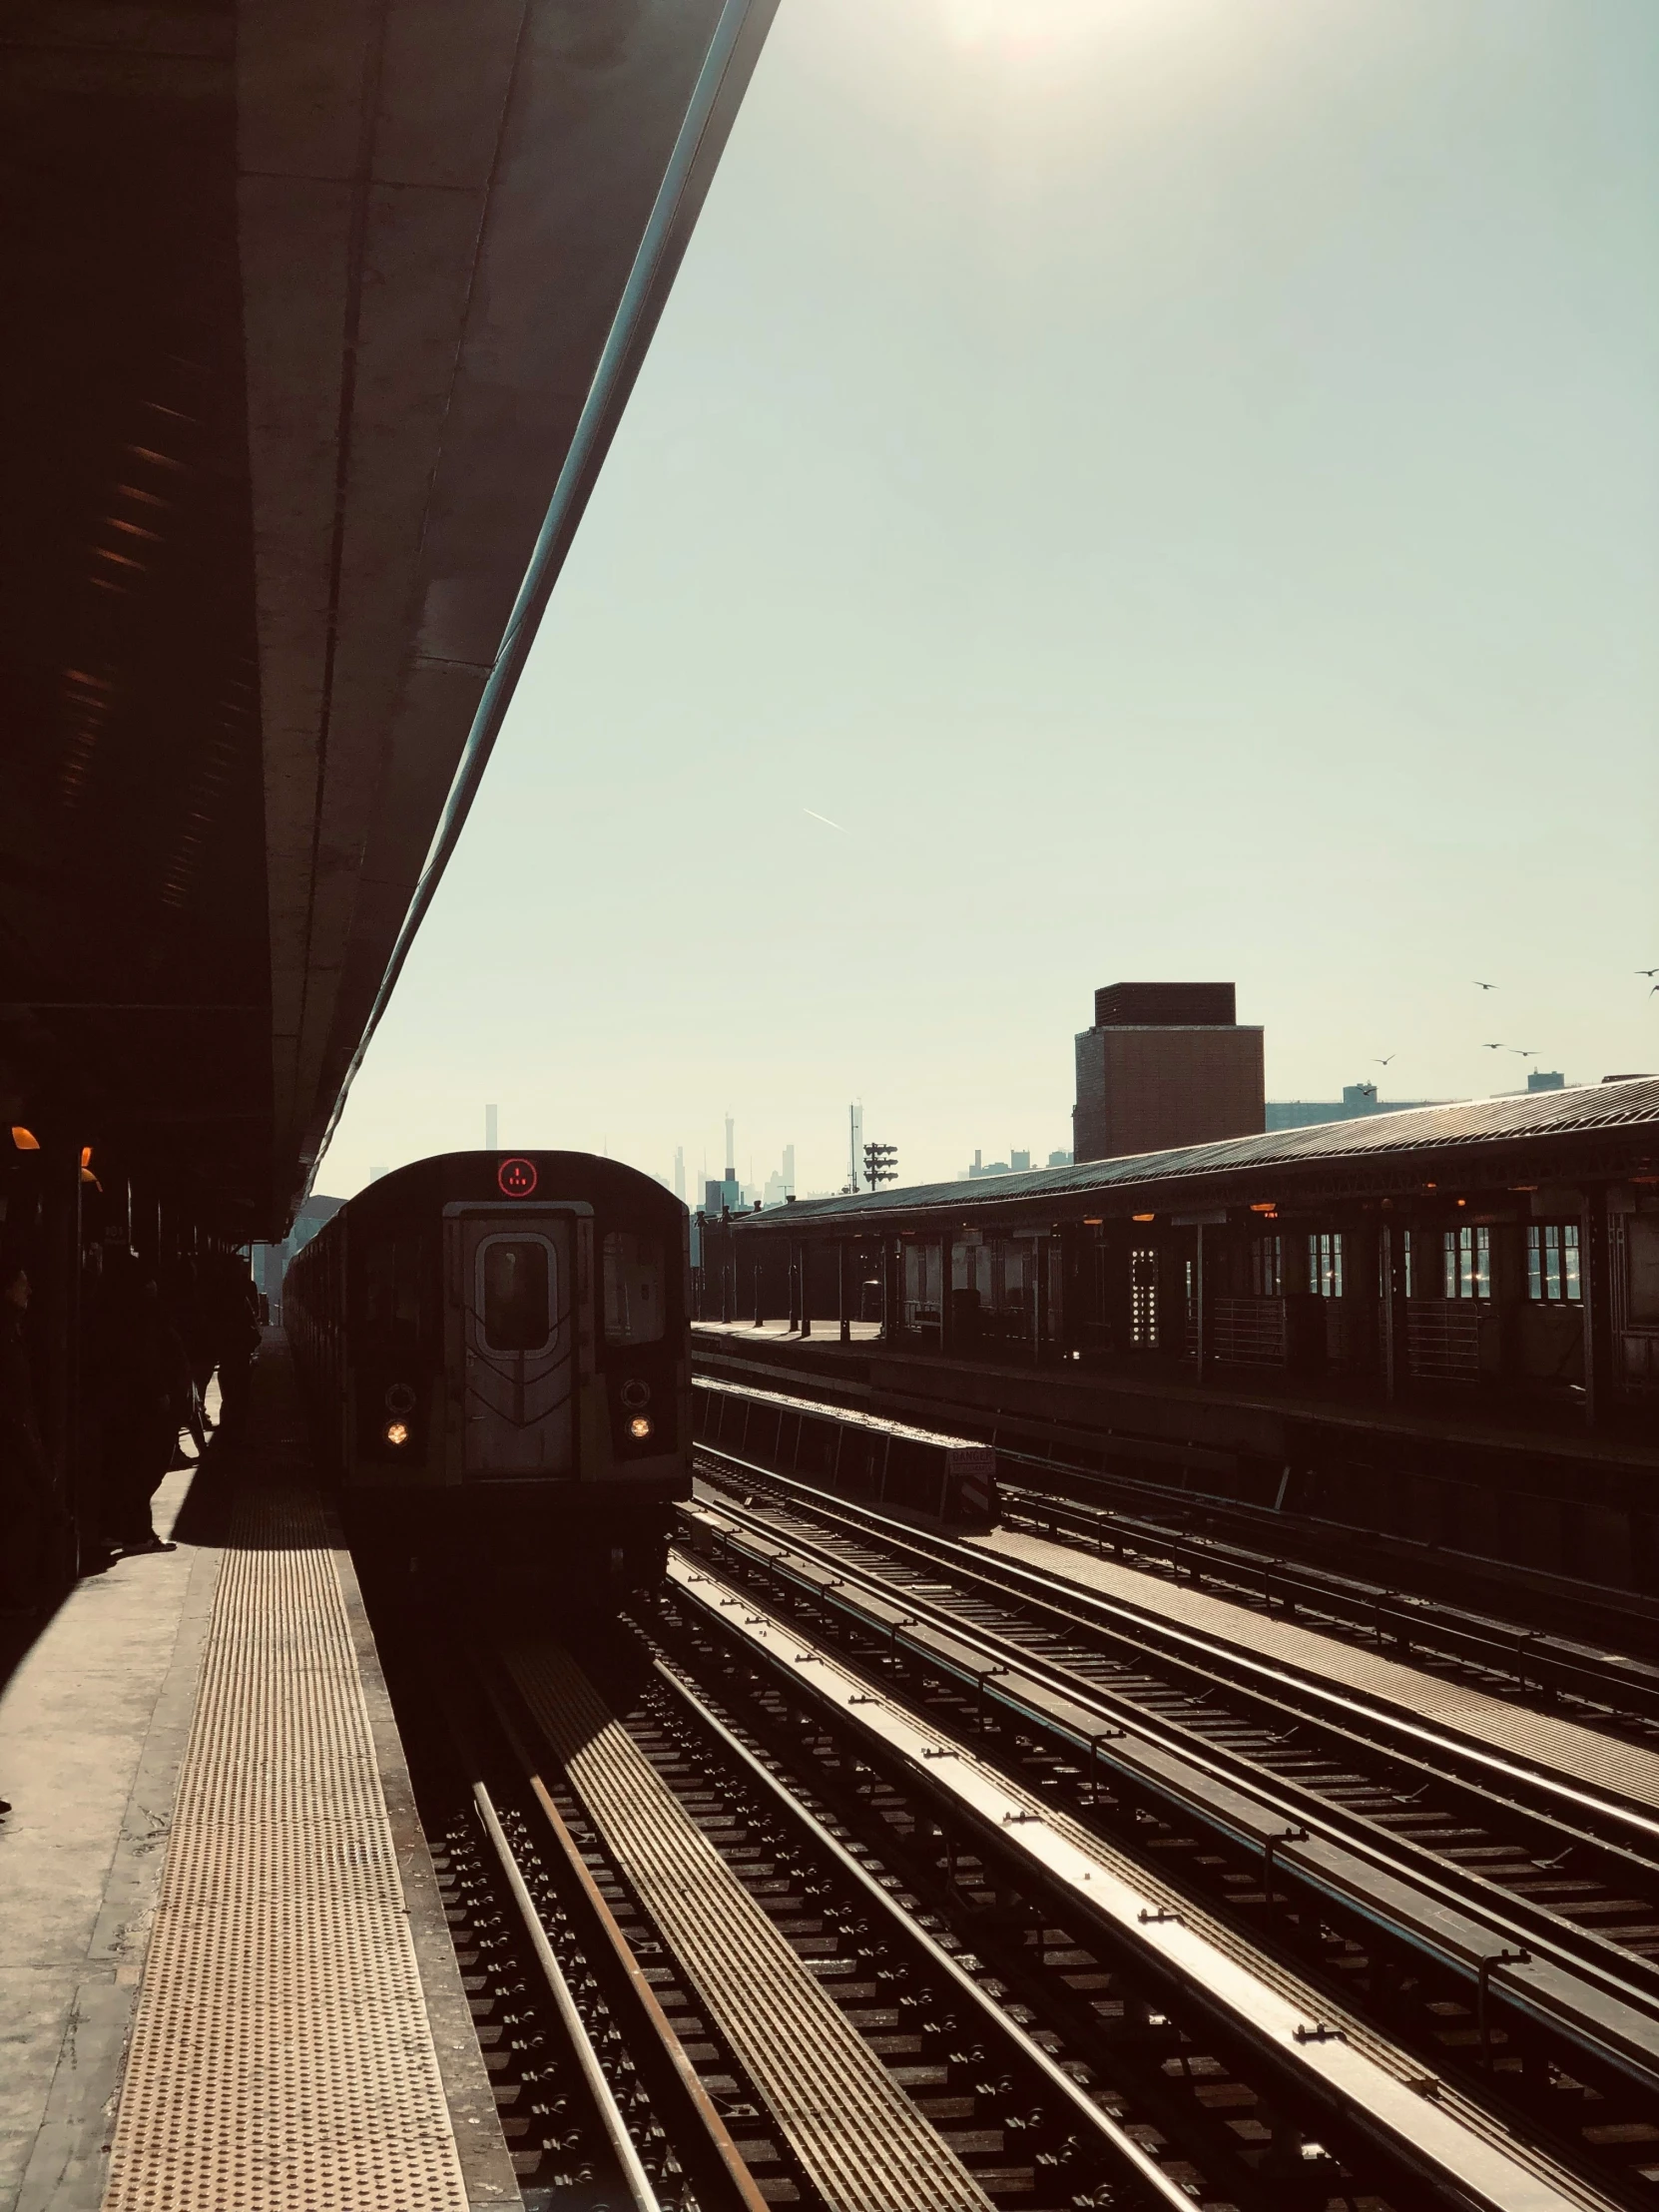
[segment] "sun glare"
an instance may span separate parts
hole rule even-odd
[[[1118,37],[1140,37],[1174,29],[1207,9],[1207,0],[935,0],[949,37],[960,47],[1009,57],[1056,58],[1075,53],[1080,48]]]

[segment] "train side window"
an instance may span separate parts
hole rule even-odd
[[[502,1235],[486,1239],[478,1249],[478,1325],[485,1348],[496,1352],[529,1353],[547,1350],[553,1334],[553,1254],[545,1238]]]
[[[1637,1214],[1627,1220],[1629,1319],[1647,1327],[1659,1322],[1659,1214]]]
[[[381,1239],[368,1247],[364,1255],[363,1276],[363,1324],[367,1333],[377,1336],[389,1332],[394,1308],[396,1261],[396,1246],[392,1240]]]
[[[661,1342],[666,1330],[664,1259],[662,1241],[626,1232],[607,1232],[603,1247],[604,1323],[606,1343],[617,1345],[639,1345]]]
[[[421,1250],[418,1238],[387,1239],[383,1238],[366,1248],[363,1267],[363,1326],[369,1335],[411,1346],[419,1340],[421,1325]]]

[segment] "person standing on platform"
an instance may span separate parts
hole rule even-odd
[[[32,1294],[28,1274],[15,1254],[0,1259],[0,1601],[8,1610],[31,1611],[41,1603],[46,1540],[54,1518],[51,1475],[35,1408],[32,1375],[23,1326]]]
[[[261,1334],[258,1294],[249,1268],[234,1254],[225,1255],[214,1278],[214,1334],[221,1392],[219,1427],[228,1438],[238,1435],[246,1427],[254,1368],[260,1348]]]
[[[155,1534],[150,1503],[173,1461],[194,1396],[189,1356],[160,1299],[158,1282],[152,1276],[139,1278],[137,1292],[126,1312],[113,1318],[105,1446],[106,1532],[110,1541],[127,1554],[175,1549]]]

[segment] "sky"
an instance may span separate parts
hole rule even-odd
[[[1070,1141],[1074,1040],[1100,983],[1133,978],[1236,979],[1240,1020],[1265,1024],[1269,1098],[1325,1098],[1377,1078],[1386,1099],[1457,1098],[1522,1086],[1533,1064],[1577,1081],[1659,1067],[1655,845],[1659,623],[1659,8],[1643,0],[785,0],[465,831],[315,1182],[343,1197],[386,1166],[483,1141],[483,1105],[497,1103],[502,1144],[606,1150],[654,1173],[720,1174],[724,1113],[735,1114],[739,1175],[760,1181],[794,1142],[803,1193],[843,1180],[850,1099],[911,1182]]]

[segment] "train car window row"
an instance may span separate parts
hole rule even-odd
[[[641,1345],[661,1342],[666,1326],[665,1265],[662,1241],[628,1232],[610,1231],[603,1240],[604,1325],[606,1342],[611,1345]]]

